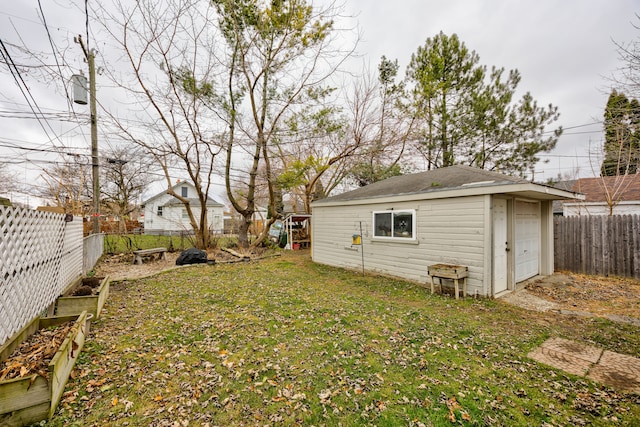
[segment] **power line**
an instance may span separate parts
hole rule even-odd
[[[42,18],[43,22],[54,57],[60,76],[63,77],[63,75],[58,58],[57,54],[47,23],[41,4],[41,0],[38,0],[38,4],[39,8]],[[67,85],[63,83],[63,86],[66,96],[67,101],[73,111],[72,102],[67,89]]]
[[[43,113],[35,100],[15,63],[12,58],[2,39],[0,37],[0,46],[1,48],[0,53],[6,62],[9,64],[8,67],[15,81],[28,104],[31,110],[38,120],[39,123],[50,142],[54,142],[50,136],[29,100],[29,96],[40,114],[44,117]],[[45,121],[56,138],[59,139],[55,132],[49,123]],[[29,94],[28,98],[24,90]],[[24,88],[20,84],[21,81]]]

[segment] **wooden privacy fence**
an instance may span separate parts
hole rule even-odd
[[[640,215],[617,215],[615,216],[589,216],[555,217],[554,221],[555,269],[596,275],[633,277],[640,279]]]
[[[83,225],[81,219],[76,217],[70,222],[65,222],[66,215],[5,206],[0,206],[0,345],[34,318],[43,312],[70,284],[93,266],[102,253],[102,248],[96,246],[102,242],[101,238],[91,238],[85,243],[93,248],[89,251],[92,264],[88,263],[83,267],[84,252]]]

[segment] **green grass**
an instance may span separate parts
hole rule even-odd
[[[194,246],[194,241],[192,236],[168,236],[152,235],[130,234],[106,234],[104,242],[104,252],[108,254],[127,253],[136,250],[147,249],[159,247],[165,247],[172,251],[176,250],[179,251],[190,248]],[[228,247],[232,246],[237,242],[237,238],[223,237],[214,237],[211,242],[213,247],[219,247],[223,246]]]
[[[491,300],[455,299],[431,294],[415,284],[387,278],[361,275],[312,263],[303,253],[293,253],[255,263],[189,267],[139,281],[113,284],[104,317],[92,325],[92,333],[76,365],[76,376],[67,384],[66,393],[50,425],[170,425],[313,425],[437,426],[464,425],[639,425],[640,403],[638,395],[623,394],[580,377],[573,376],[532,361],[525,355],[550,336],[580,340],[616,351],[640,357],[640,335],[637,327],[526,311]]]

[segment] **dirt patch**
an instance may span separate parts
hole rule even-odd
[[[553,302],[559,310],[566,310],[591,313],[597,316],[613,315],[639,318],[640,314],[640,281],[626,278],[593,276],[571,273],[561,273],[527,284],[525,290],[529,293],[546,301]]]
[[[143,264],[133,264],[133,254],[104,255],[94,269],[96,275],[102,276],[109,275],[111,281],[119,281],[127,279],[135,279],[149,276],[176,267],[176,260],[179,256],[181,252],[166,252],[166,259],[145,259]],[[220,250],[211,250],[207,252],[207,258],[218,263],[224,263],[238,261],[239,259],[230,253]],[[252,258],[259,257],[264,255],[265,250],[259,248],[245,254],[243,251],[242,255],[247,255]]]

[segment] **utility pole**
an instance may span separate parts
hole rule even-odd
[[[93,233],[100,233],[100,225],[99,221],[100,213],[100,197],[99,174],[98,144],[97,127],[96,89],[95,76],[96,76],[95,63],[95,54],[93,50],[88,50],[79,34],[77,41],[81,46],[89,67],[89,97],[91,121],[91,138],[92,172],[93,203],[94,207],[93,220]]]

